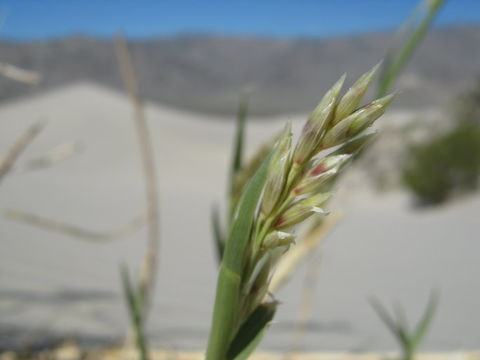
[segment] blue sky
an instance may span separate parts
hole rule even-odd
[[[211,33],[223,35],[254,35],[279,37],[320,36],[332,36],[396,28],[408,15],[419,0],[299,0],[295,1],[273,0],[241,1],[217,0],[180,0],[172,1],[150,0],[0,0],[0,13],[3,19],[0,36],[21,39],[39,39],[76,33],[83,33],[107,37],[120,30],[132,37],[145,37],[186,33]],[[448,0],[437,20],[436,25],[468,24],[480,23],[480,0]]]

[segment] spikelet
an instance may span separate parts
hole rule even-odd
[[[394,95],[388,95],[359,108],[361,102],[378,69],[378,65],[360,77],[340,99],[340,93],[346,76],[341,77],[326,94],[309,117],[293,149],[291,127],[289,123],[277,139],[274,146],[257,218],[251,236],[249,256],[245,266],[245,282],[241,291],[246,300],[242,305],[243,315],[247,316],[262,302],[268,288],[268,283],[276,263],[295,241],[294,228],[314,214],[325,216],[329,213],[325,207],[332,193],[334,180],[356,152],[372,139],[372,134],[363,133],[376,119],[382,115],[393,100]],[[335,146],[339,148],[323,157],[319,155],[321,151]]]

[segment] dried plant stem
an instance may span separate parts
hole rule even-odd
[[[5,176],[9,173],[17,159],[22,153],[41,131],[44,127],[44,123],[35,123],[26,130],[16,141],[11,147],[0,163],[0,183]]]
[[[27,160],[27,164],[23,170],[35,170],[48,168],[57,164],[58,163],[70,158],[80,152],[82,148],[79,143],[75,142],[67,142],[59,145],[49,150],[48,152]]]
[[[10,79],[18,82],[25,83],[31,85],[35,85],[39,84],[41,80],[41,76],[36,72],[28,70],[23,69],[13,65],[6,63],[0,63],[0,74]]]
[[[139,92],[138,84],[132,61],[125,39],[119,34],[115,40],[115,49],[121,72],[126,88],[130,96],[133,106],[135,122],[142,161],[145,180],[145,192],[147,207],[148,248],[146,253],[139,285],[143,301],[143,317],[145,317],[152,300],[155,281],[155,277],[158,266],[159,234],[159,217],[158,196],[156,174],[152,143],[149,134],[148,127],[141,98]]]
[[[11,209],[7,209],[5,215],[12,220],[18,221],[50,231],[73,237],[82,240],[92,242],[108,242],[118,240],[127,237],[142,227],[145,221],[143,216],[139,216],[120,228],[104,232],[94,231],[51,219],[18,210]]]

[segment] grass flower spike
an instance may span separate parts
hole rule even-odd
[[[272,159],[270,171],[267,180],[263,196],[262,209],[263,214],[268,215],[274,207],[280,195],[284,185],[289,163],[290,163],[292,138],[291,125],[289,122],[277,141],[276,150]]]
[[[246,184],[236,205],[220,268],[212,326],[207,353],[207,360],[246,359],[261,339],[264,330],[274,315],[277,304],[267,293],[269,284],[276,265],[295,240],[295,226],[300,224],[314,214],[320,214],[324,216],[328,213],[324,208],[333,190],[333,180],[353,155],[371,138],[372,134],[361,134],[384,112],[393,99],[393,95],[386,96],[357,109],[377,70],[378,65],[360,78],[340,100],[339,96],[346,76],[341,77],[326,94],[312,113],[306,123],[295,147],[292,144],[292,136],[290,123],[285,127],[261,165]],[[323,151],[335,146],[340,147],[322,158]]]
[[[333,124],[335,124],[346,117],[354,111],[357,107],[364,96],[370,85],[374,77],[380,66],[378,63],[374,68],[360,77],[352,86],[346,93],[338,104],[336,108],[335,117],[334,115]]]
[[[391,94],[374,101],[367,105],[359,109],[339,122],[328,131],[320,145],[320,149],[324,149],[341,144],[358,134],[369,126],[384,113],[389,104],[394,100],[394,94]]]
[[[294,153],[294,163],[301,165],[310,157],[315,150],[316,146],[331,118],[334,112],[334,108],[346,76],[343,75],[326,94],[312,113],[304,127]]]

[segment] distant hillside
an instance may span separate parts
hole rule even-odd
[[[392,35],[388,33],[376,33],[364,35],[323,40],[309,39],[281,40],[262,38],[203,36],[181,36],[130,42],[143,94],[148,99],[192,110],[216,113],[231,113],[235,109],[240,89],[250,87],[254,89],[251,103],[252,111],[258,114],[266,114],[310,110],[322,94],[343,72],[347,71],[351,80],[377,62],[385,52]],[[0,41],[0,61],[39,71],[44,77],[44,82],[38,87],[33,89],[2,78],[0,82],[0,99],[4,100],[85,79],[91,80],[119,89],[123,89],[111,41],[81,36],[76,36],[41,42],[22,42]],[[480,27],[471,26],[440,29],[430,32],[402,78],[398,87],[403,90],[398,105],[416,107],[443,104],[459,91],[469,86],[480,73]]]

